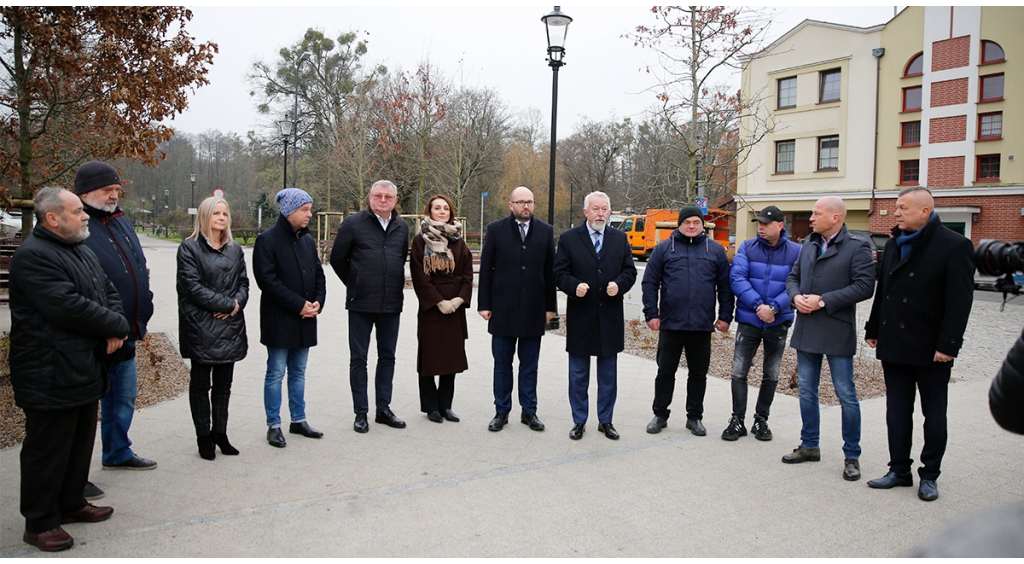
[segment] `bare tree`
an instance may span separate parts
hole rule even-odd
[[[737,89],[723,85],[727,75],[738,73],[744,60],[761,48],[766,36],[770,15],[764,12],[730,7],[669,6],[651,8],[657,23],[650,25],[640,25],[629,37],[634,40],[634,45],[649,49],[659,56],[657,68],[648,70],[658,76],[656,113],[676,136],[686,164],[685,183],[679,187],[685,202],[707,194],[707,178],[725,178],[727,169],[735,170],[736,164],[746,158],[751,148],[772,132],[773,123],[757,118],[755,111],[762,101],[756,97],[744,100]],[[717,151],[723,139],[735,139],[735,150]],[[729,136],[729,132],[738,131],[740,120],[751,118],[742,135]]]

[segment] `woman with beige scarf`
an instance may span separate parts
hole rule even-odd
[[[420,231],[413,239],[411,253],[411,275],[414,289],[419,300],[417,369],[419,376],[421,410],[435,423],[460,421],[452,410],[455,375],[468,369],[465,347],[468,331],[465,313],[472,297],[473,275],[472,256],[462,237],[462,225],[454,220],[454,206],[449,198],[440,194],[431,198],[426,205]]]

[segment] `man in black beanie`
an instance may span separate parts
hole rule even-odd
[[[726,333],[733,318],[734,297],[730,287],[729,272],[730,266],[724,248],[705,234],[703,213],[695,206],[686,206],[680,210],[677,229],[671,236],[657,244],[648,262],[641,285],[645,318],[650,329],[659,332],[657,357],[658,371],[655,383],[654,418],[647,427],[647,433],[659,433],[667,424],[680,357],[685,349],[687,364],[686,428],[699,437],[707,434],[702,422],[703,403],[711,354],[711,333],[715,330]],[[715,301],[719,304],[717,318],[715,314]]]
[[[141,245],[132,225],[117,205],[122,183],[115,168],[108,164],[94,160],[80,166],[75,177],[75,192],[83,202],[85,211],[89,216],[90,237],[84,242],[97,256],[103,269],[117,290],[131,329],[125,347],[133,351],[136,342],[146,335],[146,326],[153,313],[153,295],[150,289],[148,269]],[[133,352],[129,358],[110,367],[110,388],[100,400],[101,413],[102,465],[105,470],[125,469],[132,470],[150,470],[158,466],[156,462],[138,456],[133,452],[128,434],[135,410],[137,390],[137,369]],[[87,497],[97,498],[104,494],[89,483],[86,488]]]

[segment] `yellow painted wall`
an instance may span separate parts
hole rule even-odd
[[[1002,157],[1000,164],[1000,184],[1024,184],[1024,166],[1021,161],[1024,157],[1024,6],[987,6],[982,8],[981,27],[981,39],[994,41],[1002,47],[1006,56],[1006,62],[980,66],[979,75],[1004,72],[1004,101],[978,104],[978,112],[1003,111],[1003,139],[996,141],[981,141],[976,143],[975,155],[1000,153]],[[1015,157],[1012,162],[1008,157],[1011,153]]]
[[[900,147],[902,122],[921,120],[922,111],[902,113],[903,88],[922,85],[922,76],[902,78],[905,67],[912,57],[922,52],[924,7],[914,6],[905,9],[887,24],[881,33],[881,42],[886,54],[882,57],[879,81],[879,117],[877,171],[877,187],[879,191],[899,190],[899,160],[920,159],[920,147]]]

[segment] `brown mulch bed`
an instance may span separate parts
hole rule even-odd
[[[189,380],[189,371],[176,349],[164,333],[149,333],[145,339],[137,344],[136,354],[138,375],[138,393],[136,401],[136,409],[141,409],[164,401],[187,391]],[[15,405],[11,384],[8,360],[9,344],[9,336],[5,334],[0,339],[0,448],[6,448],[19,443],[24,439],[24,412]]]
[[[854,377],[859,399],[863,400],[886,395],[881,365],[877,360],[854,357]],[[641,318],[625,321],[625,353],[656,361],[658,333],[651,331]],[[735,343],[733,334],[723,335],[715,331],[712,338],[712,355],[708,375],[726,379],[731,379]],[[779,385],[776,392],[798,397],[797,362],[795,349],[787,346],[780,367]],[[819,402],[824,405],[833,406],[839,404],[832,385],[828,364],[826,359],[822,367]],[[763,345],[755,354],[748,376],[748,384],[759,388],[763,373]],[[565,336],[565,318],[563,317],[560,329],[551,333]],[[685,354],[680,358],[680,367],[686,367]]]

